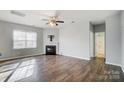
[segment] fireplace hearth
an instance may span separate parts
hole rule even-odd
[[[56,46],[54,45],[46,45],[46,55],[56,55]]]

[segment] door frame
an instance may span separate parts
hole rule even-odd
[[[89,47],[90,51],[89,55],[91,52],[91,38],[90,33],[93,32],[93,37],[94,35],[93,42],[93,51],[92,49],[93,53],[93,54],[95,58],[95,32],[91,30],[91,26],[92,28],[93,26],[92,22],[89,22],[89,26],[90,24],[89,29],[90,27],[89,34],[89,46],[90,48]],[[104,41],[104,57],[105,61],[103,62],[106,62],[106,25],[105,21],[101,24],[104,24],[105,26]],[[92,59],[92,56],[90,54],[90,59]]]

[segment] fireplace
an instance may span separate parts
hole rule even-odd
[[[56,46],[54,45],[46,45],[46,55],[56,55]]]

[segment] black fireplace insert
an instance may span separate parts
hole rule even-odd
[[[54,45],[46,45],[46,55],[56,55],[56,46]]]

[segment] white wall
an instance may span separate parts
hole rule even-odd
[[[69,24],[69,25],[65,27],[60,29],[59,33],[60,37],[60,54],[64,55],[69,56],[75,57],[83,59],[88,59],[89,61],[90,56],[90,54],[89,50],[90,52],[89,46],[90,48],[89,43],[89,21],[85,21],[79,22],[78,21],[72,24]]]
[[[124,72],[124,11],[122,11],[121,14],[121,25],[122,37],[122,68]]]
[[[106,19],[106,63],[114,64],[117,65],[121,66],[121,28],[120,24],[121,26],[120,21],[120,14],[116,14],[116,15],[111,16],[107,18]]]
[[[44,47],[43,51],[44,49],[44,55],[45,53],[45,46],[48,45],[56,45],[56,53],[59,54],[59,29],[57,28],[45,28],[43,32],[43,36],[44,40],[43,39],[44,43]],[[51,42],[49,37],[48,39],[48,35],[54,35],[56,37],[54,37],[52,42]]]
[[[0,52],[2,55],[1,57],[0,55],[0,59],[2,59],[14,57],[29,55],[37,54],[41,54],[43,49],[42,50],[43,46],[43,33],[42,29],[29,26],[21,25],[7,22],[1,21],[0,22]],[[37,33],[37,41],[38,39],[37,44],[37,48],[35,49],[13,49],[13,30],[16,29],[30,31],[36,31]]]

